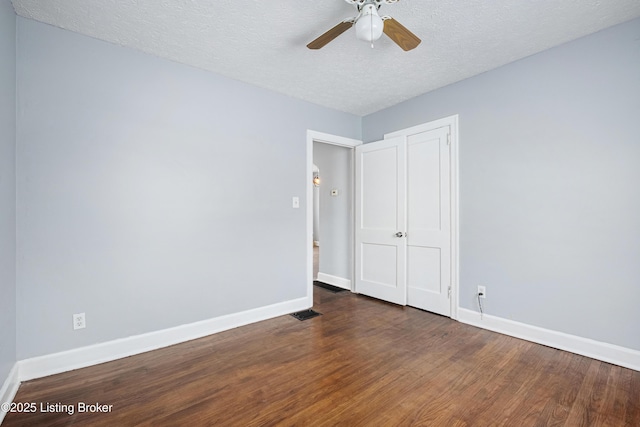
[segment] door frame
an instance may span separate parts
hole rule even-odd
[[[313,185],[312,181],[313,171],[313,143],[316,142],[345,147],[353,149],[357,146],[362,145],[363,141],[359,140],[316,131],[311,130],[307,130],[306,141],[306,172],[305,176],[306,200],[306,232],[307,236],[306,241],[306,258],[307,296],[309,309],[313,306]],[[354,284],[354,273],[352,270],[351,285],[353,291]],[[352,197],[351,204],[355,203]]]
[[[457,114],[443,118],[407,128],[384,134],[384,139],[389,139],[395,137],[402,136],[407,137],[414,134],[449,126],[450,130],[450,176],[451,204],[450,208],[451,232],[451,296],[450,300],[451,308],[451,319],[458,320],[459,294],[459,158],[458,154],[459,136],[459,118]]]

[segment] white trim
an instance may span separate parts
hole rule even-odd
[[[306,258],[307,296],[309,308],[313,306],[313,187],[311,178],[313,175],[313,141],[339,146],[353,148],[362,145],[363,141],[339,136],[311,130],[307,130],[306,141],[306,172],[305,177],[306,199],[306,232],[307,236],[306,243]]]
[[[451,126],[454,122],[457,129],[458,118],[458,114],[446,117],[400,130],[384,134],[384,139],[389,139],[399,136],[414,135],[412,134],[420,133],[436,129],[442,127]],[[453,140],[453,134],[452,137]]]
[[[451,296],[452,305],[451,314],[451,319],[458,319],[459,295],[459,281],[460,261],[459,250],[460,246],[459,235],[459,136],[459,118],[457,114],[444,119],[450,122],[451,140],[450,164],[451,186],[451,197],[450,201],[451,205],[451,255],[452,259],[451,282],[451,287],[452,291]]]
[[[311,140],[311,142],[315,141],[318,142],[352,148],[362,144],[363,142],[359,140],[343,137],[326,133],[319,132],[311,130],[307,130],[307,141]]]
[[[324,283],[328,284],[348,290],[351,290],[351,280],[331,275],[325,273],[319,272],[317,276],[317,280]]]
[[[400,136],[409,136],[415,134],[429,131],[444,127],[449,127],[451,136],[450,147],[450,174],[451,196],[451,258],[452,262],[451,267],[451,313],[450,317],[453,319],[458,319],[459,296],[459,199],[459,156],[458,152],[459,140],[459,117],[457,114],[450,116],[396,131],[390,133],[384,134],[384,139],[389,139]]]
[[[13,402],[13,401],[18,390],[20,384],[19,377],[19,367],[17,362],[10,371],[8,376],[0,389],[0,404]],[[7,412],[0,407],[0,424],[1,424]]]
[[[460,322],[525,340],[574,353],[635,370],[640,372],[640,351],[560,332],[485,314],[481,318],[480,313],[469,309],[459,308],[458,313]]]
[[[19,381],[25,381],[94,365],[150,351],[199,338],[216,333],[310,308],[307,298],[301,298],[267,306],[184,325],[153,332],[66,351],[23,360],[19,362]]]

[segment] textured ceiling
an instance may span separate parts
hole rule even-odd
[[[197,67],[318,104],[362,116],[396,104],[410,98],[605,28],[640,16],[640,0],[402,0],[397,4],[383,4],[379,14],[392,16],[424,41],[413,51],[405,52],[383,35],[372,50],[366,42],[356,40],[354,28],[349,30],[321,50],[313,51],[306,48],[306,44],[344,19],[356,15],[355,7],[342,0],[281,0],[268,2],[255,0],[13,0],[14,9],[21,16]]]

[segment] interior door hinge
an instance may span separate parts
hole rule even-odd
[[[450,145],[451,143],[451,134],[449,134],[451,133],[447,134],[447,145]]]
[[[448,297],[450,300],[451,296],[452,288],[451,286],[448,286]]]

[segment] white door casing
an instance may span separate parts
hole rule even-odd
[[[355,212],[355,292],[406,306],[407,297],[406,286],[406,260],[407,248],[405,235],[406,231],[406,144],[404,136],[370,143],[356,147]]]

